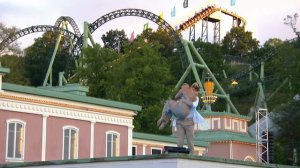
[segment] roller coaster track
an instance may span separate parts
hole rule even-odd
[[[228,10],[213,6],[208,6],[208,7],[197,13],[191,18],[186,21],[179,26],[179,31],[183,31],[187,29],[192,26],[194,26],[197,22],[205,19],[209,19],[209,16],[216,12],[220,11],[221,12],[232,17],[237,20],[237,26],[245,26],[246,24],[246,20],[240,16]]]
[[[141,17],[149,20],[157,24],[158,25],[167,32],[175,39],[177,49],[178,49],[183,68],[187,68],[187,58],[183,56],[184,49],[183,48],[180,38],[178,34],[169,23],[168,23],[163,19],[157,15],[151,12],[145,10],[129,8],[130,9],[122,9],[111,12],[102,16],[96,20],[88,26],[90,33],[92,33],[97,29],[106,23],[112,20],[120,17],[131,16]],[[72,52],[74,56],[78,56],[80,55],[83,44],[83,35],[81,35],[80,39],[79,39],[74,47],[73,52]]]
[[[249,75],[249,73],[259,66],[260,66],[262,62],[265,62],[269,60],[275,56],[277,55],[277,53],[276,49],[272,49],[268,54],[263,57],[257,59],[253,62],[248,64],[252,66],[250,68],[239,73],[227,79],[232,80],[238,80],[243,78]]]
[[[61,23],[64,21],[66,21],[70,24],[73,29],[75,34],[79,37],[81,36],[81,33],[79,29],[77,24],[76,23],[73,19],[74,18],[72,18],[68,16],[63,16],[59,17],[56,21],[54,25],[56,27],[61,27]]]
[[[0,49],[4,48],[19,38],[32,33],[41,32],[56,31],[63,30],[64,34],[70,37],[73,45],[72,52],[73,59],[77,59],[80,56],[83,44],[83,34],[81,34],[77,25],[71,17],[67,16],[62,16],[57,19],[54,26],[48,25],[41,25],[33,26],[20,30],[15,33],[11,35],[0,43]],[[121,9],[109,13],[102,16],[95,21],[89,25],[88,30],[92,33],[97,29],[107,22],[120,17],[129,16],[135,16],[144,18],[149,20],[155,23],[171,35],[175,40],[177,49],[182,63],[182,67],[185,68],[187,67],[187,59],[183,55],[184,50],[178,33],[174,30],[172,26],[163,19],[157,15],[151,12],[140,9]],[[62,21],[67,21],[72,27],[75,33],[73,33],[67,30],[60,28]]]
[[[22,29],[10,35],[9,36],[9,37],[3,40],[0,44],[0,50],[4,48],[19,38],[23,37],[24,36],[32,33],[41,32],[50,32],[48,31],[55,32],[63,32],[63,35],[69,37],[73,43],[74,44],[76,44],[78,42],[79,38],[78,36],[70,31],[63,29],[60,28],[55,26],[47,25],[35,25],[37,26],[33,26]]]
[[[177,43],[180,43],[180,40],[178,35],[174,29],[163,19],[161,18],[157,15],[151,12],[140,9],[121,9],[109,13],[102,16],[92,23],[91,24],[90,23],[88,28],[91,33],[93,33],[93,32],[104,24],[112,20],[120,17],[131,16],[135,16],[144,18],[154,22],[155,23],[159,25],[165,30],[168,32],[170,32],[173,37],[175,38]],[[82,38],[78,42],[74,47],[74,55],[78,55],[80,54],[83,43],[82,44],[83,38],[82,40],[83,36],[80,37]]]

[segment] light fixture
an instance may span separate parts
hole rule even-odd
[[[206,81],[204,82],[205,96],[202,96],[201,98],[204,104],[212,104],[217,100],[217,96],[214,96],[213,94],[214,88],[214,84],[215,86],[214,82],[207,80],[209,81]]]
[[[233,80],[231,84],[231,85],[235,86],[239,84],[238,83],[236,80]]]

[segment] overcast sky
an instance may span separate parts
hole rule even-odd
[[[178,25],[209,4],[215,4],[215,5],[234,12],[243,17],[247,20],[247,24],[246,29],[253,32],[253,36],[263,44],[267,39],[276,37],[284,40],[296,37],[291,28],[285,25],[283,20],[288,14],[292,15],[296,13],[300,14],[300,0],[236,0],[236,6],[230,6],[230,0],[189,0],[189,8],[183,8],[182,4],[184,0],[95,0],[0,0],[0,21],[9,26],[15,26],[20,29],[35,25],[54,25],[56,19],[62,16],[69,16],[73,18],[82,32],[84,20],[91,23],[106,14],[115,10],[127,8],[140,8],[154,13],[158,15],[163,12],[165,20],[173,26]],[[141,33],[145,23],[149,22],[150,27],[157,28],[155,24],[143,18],[135,17],[122,17],[111,21],[105,24],[96,30],[93,35],[97,42],[101,43],[100,36],[111,29],[125,30],[126,34],[130,37],[131,32],[134,31],[135,35]],[[222,37],[229,31],[232,24],[232,18],[222,14],[221,27],[221,35]],[[32,44],[34,38],[42,35],[36,32],[34,35],[28,35],[17,40],[23,48]],[[196,24],[196,38],[200,36],[201,24]],[[171,18],[171,9],[176,5],[176,16]],[[209,37],[212,38],[213,34],[212,25],[209,25]],[[187,39],[188,30],[183,33]],[[298,32],[300,29],[299,20],[297,24]]]

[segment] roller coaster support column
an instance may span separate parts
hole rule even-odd
[[[190,27],[189,34],[189,41],[191,41],[195,42],[195,25],[194,25]]]
[[[260,75],[260,79],[263,83],[264,79],[264,63],[262,60],[261,64]]]
[[[214,75],[208,67],[203,59],[194,46],[193,43],[182,40],[182,43],[183,45],[188,58],[189,64],[188,68],[186,70],[181,78],[178,82],[175,88],[175,89],[179,89],[179,88],[187,76],[190,70],[192,70],[194,76],[196,81],[199,85],[199,92],[201,96],[204,96],[205,94],[202,83],[199,77],[196,67],[198,68],[202,68],[209,76],[212,79],[216,86],[218,91],[222,92],[219,94],[214,93],[214,95],[225,99],[227,103],[227,112],[231,112],[231,111],[237,114],[239,114],[237,110],[230,100],[229,95],[225,93],[225,92],[221,86],[218,82]],[[193,54],[195,54],[200,63],[195,63],[193,59],[192,53],[191,53],[190,49],[192,50]]]
[[[259,82],[257,83],[258,87],[255,101],[255,108],[263,108],[267,109],[267,105],[266,100],[264,93],[264,85],[263,87],[264,79],[264,63],[262,60],[261,64],[260,75],[259,77],[261,82]]]
[[[195,77],[196,81],[199,85],[199,91],[201,95],[204,95],[205,91],[204,92],[203,86],[197,71],[196,66],[196,64],[198,68],[199,67],[206,68],[202,65],[194,63],[190,50],[188,44],[185,40],[182,40],[183,45],[188,58],[189,64],[189,65],[181,78],[175,87],[175,89],[179,89],[179,88],[187,76],[191,69]]]
[[[61,39],[63,35],[63,31],[61,30],[59,33],[59,35],[56,42],[55,48],[52,55],[48,68],[48,69],[46,73],[45,80],[44,78],[43,86],[46,86],[47,84],[48,78],[49,80],[49,85],[52,86],[52,68],[55,57],[60,43]],[[62,23],[62,28],[66,28],[67,27],[67,23],[65,22]]]
[[[67,81],[65,77],[64,76],[64,72],[59,72],[59,86],[62,86],[64,81],[64,83],[67,83]]]
[[[253,68],[251,64],[249,67],[249,81],[252,81],[253,77],[253,73],[252,70]]]
[[[84,28],[83,37],[83,41],[82,50],[88,47],[88,39],[89,39],[93,47],[94,45],[95,47],[95,43],[92,37],[92,35],[89,29],[89,24],[88,22],[84,22]],[[79,61],[78,66],[82,67],[83,66]],[[84,58],[84,55],[83,56]]]
[[[90,41],[94,47],[95,45],[95,43],[92,37],[92,35],[88,27],[89,27],[89,23],[88,22],[84,22],[84,26],[83,39],[83,48],[87,48],[88,44],[88,39],[90,39]]]
[[[239,114],[239,113],[231,101],[229,95],[227,94],[226,93],[221,86],[217,80],[214,75],[208,67],[201,56],[197,51],[193,44],[190,43],[190,47],[191,45],[192,50],[202,65],[203,64],[205,67],[205,69],[210,76],[213,81],[217,87],[217,89],[222,93],[220,94],[224,96],[217,95],[219,96],[217,97],[220,97],[225,98],[225,99],[227,103],[228,107],[230,107],[230,109],[227,109],[227,112],[231,112],[231,109],[234,113],[238,114]]]
[[[220,44],[220,21],[216,22],[214,24],[214,43],[219,44]]]
[[[201,41],[204,42],[208,42],[208,19],[204,20],[202,20],[202,26]]]
[[[266,99],[264,92],[264,61],[261,61],[260,66],[260,73],[259,75],[256,73],[252,71],[251,71],[253,68],[250,64],[250,70],[249,76],[251,81],[252,79],[252,73],[257,76],[260,80],[261,81],[257,82],[257,90],[254,105],[254,107],[251,107],[250,111],[248,114],[249,117],[254,117],[254,113],[257,112],[258,109],[262,108],[267,110],[267,101],[270,100],[269,98],[273,97],[278,91],[282,86],[281,86],[274,91],[268,99]],[[282,83],[286,83],[288,81],[287,79]]]
[[[233,22],[232,27],[239,27],[241,21],[236,17],[233,17]]]
[[[266,99],[264,93],[263,84],[260,82],[257,83],[258,86],[257,93],[255,101],[255,107],[258,108],[263,108],[267,109]]]

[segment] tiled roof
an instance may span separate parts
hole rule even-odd
[[[9,73],[10,71],[10,69],[9,68],[1,67],[1,64],[0,67],[0,73],[5,74]]]
[[[177,137],[173,136],[168,136],[151,134],[145,133],[133,132],[133,139],[151,140],[153,141],[166,142],[173,143],[177,144]],[[209,146],[209,142],[200,140],[195,140],[194,142],[195,146],[198,146],[205,147]]]
[[[3,87],[2,85],[3,90],[15,92],[28,94],[41,96],[59,99],[69,100],[72,101],[85,103],[103,106],[111,107],[116,108],[137,111],[141,111],[142,107],[137,105],[126,103],[109,100],[98,98],[91,97],[87,96],[83,96],[66,93],[55,91],[37,88],[33,87],[18,85],[14,84],[6,83],[3,82]]]
[[[208,131],[196,131],[195,134],[195,140],[206,141],[210,142],[227,141],[238,141],[248,143],[256,143],[256,142],[255,138],[251,137],[248,133],[241,133],[226,131],[214,131],[210,130]]]

